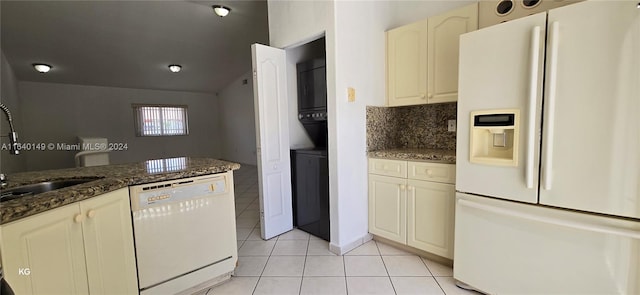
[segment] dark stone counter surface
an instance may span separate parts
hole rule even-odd
[[[100,179],[81,184],[39,194],[27,196],[0,203],[0,225],[52,209],[87,199],[128,186],[219,173],[239,169],[241,164],[208,158],[174,158],[172,159],[161,159],[135,163],[41,171],[8,174],[8,189],[23,185],[55,180],[84,178],[91,177],[99,177]]]
[[[400,148],[398,149],[389,149],[373,151],[368,151],[368,157],[373,158],[378,158],[400,160],[429,161],[450,164],[455,164],[456,160],[456,150],[432,149],[410,148]]]

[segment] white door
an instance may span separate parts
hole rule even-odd
[[[545,103],[540,203],[554,206],[636,218],[640,218],[640,12],[637,1],[587,1],[549,11],[548,25],[547,64],[545,82]]]
[[[289,152],[288,110],[286,88],[285,51],[259,44],[252,44],[252,56],[254,80],[254,99],[256,120],[257,164],[258,163],[261,236],[264,239],[269,239],[292,229],[293,225],[290,161]]]
[[[546,13],[538,14],[461,35],[460,42],[459,96],[458,103],[457,165],[456,190],[463,192],[533,203],[537,203],[537,193],[539,146],[540,119],[542,96],[542,64],[544,57],[544,39],[546,19]],[[518,156],[516,166],[495,166],[470,162],[470,114],[472,110],[518,109],[520,113],[519,123],[520,127],[517,152]]]

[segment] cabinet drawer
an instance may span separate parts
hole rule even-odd
[[[455,165],[449,164],[444,164],[421,162],[408,162],[408,178],[411,179],[432,181],[446,183],[455,184]]]
[[[407,178],[407,162],[405,161],[392,160],[382,159],[369,159],[369,173],[374,174],[396,177]]]

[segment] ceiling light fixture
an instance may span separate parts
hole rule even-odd
[[[32,64],[35,69],[36,70],[41,73],[46,73],[50,71],[52,67],[52,66],[45,64]]]
[[[174,73],[180,72],[182,67],[179,65],[173,64],[168,66],[169,70]]]
[[[218,5],[214,5],[212,6],[214,11],[218,16],[223,17],[227,15],[228,15],[231,10],[230,8],[224,6]]]

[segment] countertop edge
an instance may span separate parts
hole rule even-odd
[[[428,162],[446,164],[456,164],[456,152],[451,150],[423,149],[392,149],[390,150],[385,150],[367,151],[367,157],[370,158],[383,159],[407,161],[413,161]]]
[[[26,196],[19,199],[10,200],[2,203],[0,207],[0,226],[20,220],[27,217],[96,197],[120,189],[135,185],[186,178],[223,173],[239,169],[241,164],[220,160],[220,164],[215,166],[188,168],[180,171],[143,175],[108,176],[82,184],[30,196]],[[41,180],[35,177],[33,182],[38,182]],[[57,170],[51,170],[52,174]],[[56,177],[50,177],[52,180]]]

